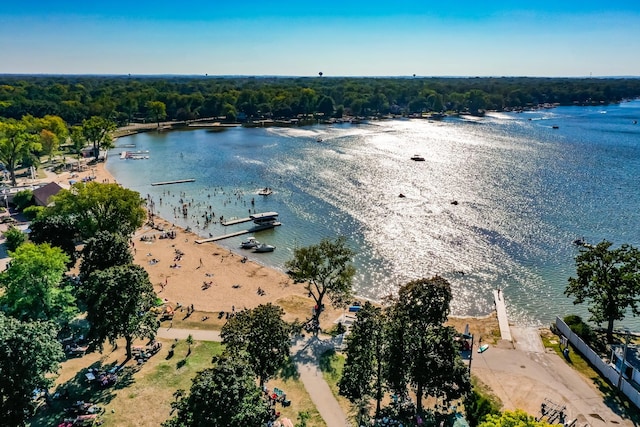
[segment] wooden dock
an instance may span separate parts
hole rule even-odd
[[[494,299],[501,336],[501,339],[506,340],[511,342],[512,340],[508,319],[506,311],[506,307],[504,299],[504,292],[499,289],[494,290]]]
[[[188,179],[176,180],[168,181],[152,183],[151,185],[154,186],[166,185],[182,183],[195,182],[195,179],[191,178],[192,179]]]
[[[227,226],[228,226],[242,223],[251,221],[252,219],[249,217],[245,218],[243,218],[235,219],[220,223],[222,224],[220,225]]]
[[[281,225],[280,221],[275,223],[263,225],[256,226],[246,230],[243,230],[223,235],[204,239],[195,240],[196,243],[201,244],[209,242],[213,242],[229,238],[264,230],[276,227]]]

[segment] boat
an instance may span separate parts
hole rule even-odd
[[[323,138],[319,137],[318,137],[316,141],[316,142],[320,143],[323,142]]]
[[[482,353],[486,351],[489,347],[489,345],[488,344],[484,344],[478,348],[478,353]]]
[[[411,157],[411,160],[416,161],[425,161],[425,159],[424,157],[417,154],[416,154]]]
[[[267,187],[264,188],[258,191],[258,195],[267,196],[272,194],[273,192],[273,190],[271,188]]]
[[[552,128],[555,129],[559,129],[559,126],[557,125],[553,125]]]
[[[275,246],[270,245],[263,243],[261,243],[254,248],[254,252],[259,253],[272,252],[275,250]]]
[[[250,215],[250,219],[257,225],[272,225],[277,222],[278,212],[266,212],[264,213]]]
[[[254,238],[256,237],[248,237],[247,240],[242,242],[240,246],[241,248],[245,249],[249,249],[257,247],[261,243]]]

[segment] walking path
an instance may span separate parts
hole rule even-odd
[[[312,336],[298,341],[291,349],[300,379],[317,409],[328,427],[343,427],[348,426],[347,417],[324,379],[321,372],[318,368],[319,364],[319,356],[325,351],[333,346],[329,341],[324,341]],[[213,330],[196,330],[172,328],[160,328],[157,333],[158,338],[173,339],[185,339],[190,335],[197,341],[221,341],[220,332]]]
[[[347,417],[324,379],[321,372],[318,368],[319,364],[319,356],[330,348],[333,348],[333,344],[328,341],[323,341],[313,336],[304,339],[297,343],[292,349],[293,356],[300,378],[311,398],[311,399],[328,427],[343,427],[351,425],[347,422]]]

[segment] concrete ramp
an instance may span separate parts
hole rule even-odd
[[[512,339],[509,325],[504,297],[504,292],[499,289],[494,291],[494,301],[496,309],[499,326],[502,340],[512,341]]]
[[[524,352],[539,353],[546,353],[537,327],[511,327],[511,331],[515,346],[516,349]]]

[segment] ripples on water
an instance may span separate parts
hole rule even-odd
[[[603,108],[561,108],[521,114],[494,114],[474,120],[450,119],[439,122],[412,120],[385,121],[355,126],[344,125],[297,128],[235,129],[219,133],[197,131],[141,134],[121,140],[138,145],[135,150],[150,150],[151,161],[120,161],[116,148],[106,165],[121,184],[153,197],[161,214],[183,226],[190,225],[203,236],[222,234],[230,230],[216,224],[202,229],[201,215],[210,207],[217,215],[247,217],[253,197],[256,211],[278,211],[284,226],[256,234],[257,239],[276,245],[278,250],[255,259],[280,269],[296,247],[318,243],[321,238],[345,235],[356,252],[357,292],[377,299],[410,280],[439,274],[451,281],[455,294],[453,314],[482,315],[492,310],[491,289],[504,287],[511,316],[519,323],[548,322],[556,315],[579,311],[562,295],[569,276],[575,273],[573,261],[577,251],[570,242],[581,236],[592,242],[640,243],[637,175],[640,168],[640,126],[632,124],[640,115],[640,101],[625,104]],[[192,203],[190,219],[174,218],[173,207],[178,206],[179,192]],[[150,182],[196,177],[196,183],[152,188]],[[265,185],[276,189],[267,199],[254,194]],[[230,248],[237,248],[242,237],[220,242]],[[414,162],[409,159],[414,154],[425,156],[426,162]]]

